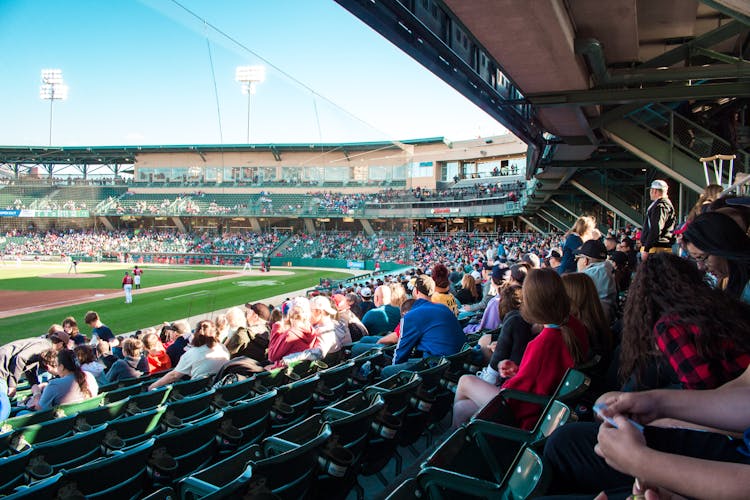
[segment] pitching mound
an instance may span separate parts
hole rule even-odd
[[[71,278],[76,279],[95,278],[104,277],[104,274],[88,273],[69,274],[67,273],[54,273],[50,274],[42,275],[39,277],[46,278]]]

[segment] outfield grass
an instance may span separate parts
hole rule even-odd
[[[85,312],[96,309],[104,322],[117,334],[155,325],[164,322],[205,313],[251,301],[258,301],[274,296],[313,286],[319,283],[319,279],[325,277],[336,279],[350,276],[350,274],[331,271],[299,269],[289,269],[294,275],[268,276],[239,276],[233,279],[220,280],[144,294],[134,293],[133,303],[129,305],[124,304],[124,297],[100,301],[0,319],[0,344],[21,338],[39,335],[46,332],[51,324],[60,322],[68,315],[77,319],[83,333],[89,334],[89,328],[82,322]],[[7,280],[2,280],[0,286],[4,286]],[[66,280],[71,282],[92,280]],[[148,283],[144,272],[144,283]]]

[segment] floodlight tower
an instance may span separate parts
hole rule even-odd
[[[42,84],[40,88],[40,97],[41,99],[50,101],[49,136],[49,145],[52,146],[53,101],[58,100],[67,100],[69,87],[63,83],[62,69],[43,69],[41,72],[41,80]]]
[[[247,141],[250,145],[251,139],[250,117],[251,115],[251,96],[255,94],[257,84],[263,82],[265,79],[265,66],[238,66],[236,70],[235,80],[242,84],[242,92],[248,95],[247,122]]]

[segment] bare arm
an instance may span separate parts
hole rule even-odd
[[[747,493],[750,489],[750,465],[706,460],[660,452],[647,447],[642,434],[620,416],[615,417],[618,428],[605,424],[601,426],[595,451],[606,460],[609,465],[622,472],[637,478],[640,482],[649,487],[660,487],[692,498],[707,499],[738,499],[747,498]]]
[[[181,379],[185,374],[172,370],[156,381],[149,386],[149,391],[159,387],[173,383]]]

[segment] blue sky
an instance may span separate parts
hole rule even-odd
[[[0,0],[0,70],[3,76],[0,86],[0,145],[48,145],[50,103],[39,99],[40,73],[43,68],[60,68],[70,91],[69,99],[53,104],[53,145],[241,144],[247,142],[247,99],[233,79],[237,65],[267,64],[266,81],[260,84],[251,104],[252,143],[335,142],[421,138],[441,136],[456,140],[504,133],[502,126],[331,0],[180,0],[180,4],[165,0]],[[205,25],[201,18],[237,41],[242,47]],[[180,5],[196,13],[198,18],[189,15]],[[260,61],[254,52],[273,66]]]

